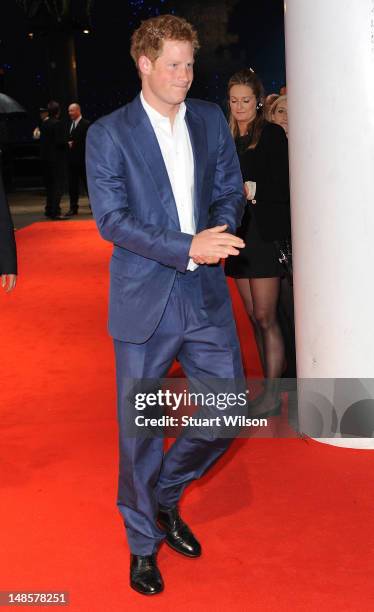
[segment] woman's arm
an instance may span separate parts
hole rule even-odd
[[[288,143],[284,130],[279,126],[268,123],[264,128],[258,147],[256,163],[256,177],[250,178],[256,182],[256,187],[255,196],[256,201],[288,202],[290,197],[289,186]]]

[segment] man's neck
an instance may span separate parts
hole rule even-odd
[[[142,87],[142,93],[143,97],[147,104],[153,108],[156,111],[162,115],[169,118],[172,127],[173,127],[174,121],[180,107],[180,104],[172,105],[165,103],[155,96],[153,95],[151,91]]]

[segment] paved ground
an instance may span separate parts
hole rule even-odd
[[[40,191],[29,191],[17,192],[8,194],[8,199],[15,228],[20,229],[35,222],[44,221],[49,220],[44,216],[45,196],[42,190]],[[79,214],[66,221],[67,222],[78,220],[90,219],[92,216],[88,204],[88,198],[83,196],[80,200]],[[69,203],[68,196],[66,195],[62,198],[61,207],[63,213],[69,209]]]

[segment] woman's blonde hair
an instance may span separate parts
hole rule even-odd
[[[279,104],[283,102],[287,102],[287,95],[281,95],[272,103],[269,114],[270,116],[270,120],[273,121],[273,118],[277,108]]]
[[[276,93],[272,93],[268,95],[267,95],[265,99],[264,110],[266,119],[271,122],[271,116],[270,116],[272,104],[276,101],[279,96],[280,95]]]
[[[235,85],[243,85],[248,87],[252,90],[257,102],[256,107],[256,115],[253,121],[248,124],[248,130],[249,142],[248,149],[252,149],[256,147],[259,141],[265,121],[264,112],[264,89],[261,81],[257,75],[250,69],[243,69],[232,76],[228,83],[227,94],[229,100],[231,88]],[[228,120],[230,129],[234,139],[238,138],[240,134],[237,120],[234,117],[229,106],[229,115]]]

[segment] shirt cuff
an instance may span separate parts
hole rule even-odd
[[[196,264],[191,257],[190,259],[189,257],[189,263],[188,261],[187,269],[188,271],[192,271],[196,270],[199,266],[199,264]]]

